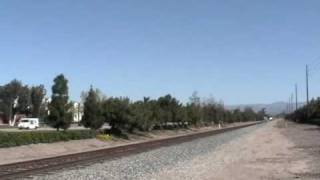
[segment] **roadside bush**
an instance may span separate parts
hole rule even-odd
[[[309,124],[320,125],[320,97],[316,98],[318,99],[312,99],[309,104],[310,105],[305,105],[301,107],[295,111],[289,114],[287,114],[285,118],[289,120],[292,120],[297,122]]]
[[[131,128],[132,124],[130,120],[131,115],[130,106],[130,100],[127,98],[120,97],[122,98],[109,98],[102,102],[103,114],[104,117],[106,122],[111,126],[113,132],[114,131],[119,131],[122,133],[127,130]]]
[[[100,134],[96,136],[97,139],[101,141],[111,141],[112,140],[112,136],[108,134]]]
[[[85,139],[95,138],[97,136],[97,132],[96,131],[88,130],[71,130],[69,131],[64,131],[60,132],[56,131],[35,131],[13,132],[0,132],[0,148],[17,146],[24,145],[33,144],[46,143],[50,143],[62,141],[76,140]]]

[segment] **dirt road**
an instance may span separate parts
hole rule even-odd
[[[193,159],[178,165],[174,168],[170,167],[148,177],[148,179],[186,179],[223,180],[274,179],[320,179],[320,129],[316,126],[304,125],[287,122],[280,120],[276,120],[253,132],[219,147],[216,151]]]

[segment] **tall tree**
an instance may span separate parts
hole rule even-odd
[[[46,91],[43,85],[39,85],[41,86],[35,86],[31,88],[31,96],[32,112],[32,116],[35,117],[39,117],[40,115],[40,109],[43,102],[44,97],[46,93]]]
[[[182,106],[177,99],[176,99],[169,94],[158,98],[159,112],[160,123],[160,127],[167,126],[169,122],[170,123],[176,123],[180,124],[181,121],[185,112],[180,111],[181,106]]]
[[[196,105],[196,106],[200,106],[201,100],[199,96],[198,97],[198,93],[199,92],[195,91],[191,94],[193,95],[189,98],[190,103]]]
[[[97,91],[96,91],[91,87],[88,93],[87,92],[87,97],[85,98],[84,107],[84,114],[81,122],[85,127],[97,130],[97,129],[101,128],[104,123],[104,118],[102,115],[101,103],[97,93]]]
[[[132,116],[131,119],[131,124],[133,124],[133,126],[143,131],[149,131],[153,129],[156,124],[157,118],[156,110],[157,102],[154,100],[149,100],[151,99],[147,97],[143,97],[145,98],[141,101],[134,102],[130,107],[131,107]]]
[[[198,126],[201,122],[200,123],[201,119],[201,107],[194,104],[187,104],[186,109],[187,115],[187,119],[188,123],[189,123],[193,125]]]
[[[70,110],[72,107],[71,103],[69,103],[68,88],[68,81],[64,76],[63,74],[57,76],[54,80],[54,84],[52,87],[52,98],[51,102],[49,106],[50,115],[48,117],[48,121],[49,125],[55,128],[59,131],[59,129],[63,129],[65,130],[69,128],[72,122],[72,120],[73,116],[71,111]]]
[[[256,119],[256,114],[252,108],[250,107],[246,107],[244,110],[243,115],[244,121],[255,121]]]
[[[233,122],[239,122],[243,121],[243,115],[240,109],[237,109],[233,110],[233,115],[232,113],[233,117]]]
[[[200,124],[201,118],[201,102],[200,97],[199,97],[197,92],[195,91],[189,99],[189,103],[187,104],[185,108],[186,108],[187,117],[187,121],[189,124],[196,125],[196,126]]]
[[[130,121],[131,117],[130,102],[129,98],[125,98],[119,97],[121,98],[115,98],[111,97],[103,101],[102,105],[103,107],[103,117],[104,115],[106,122],[110,123],[111,129],[112,131],[117,132],[122,132],[122,131],[130,129],[131,125]]]
[[[5,115],[7,119],[13,118],[12,116],[16,113],[27,113],[28,107],[30,103],[30,91],[28,87],[28,86],[23,85],[20,81],[16,80],[12,80],[11,82],[1,87],[0,88],[0,111]],[[15,100],[18,100],[16,106],[13,106]]]
[[[266,110],[267,109],[263,108],[257,113],[257,120],[264,120],[264,119],[266,115]]]

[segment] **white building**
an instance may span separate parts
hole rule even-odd
[[[73,115],[73,123],[80,123],[82,119],[83,113],[83,104],[82,104],[78,102],[72,102],[73,105],[71,110]],[[44,101],[43,103],[45,107],[46,112],[47,110],[47,115],[50,115],[49,107],[48,107],[51,101],[51,98],[46,97],[45,99],[44,97]]]
[[[78,123],[81,122],[83,114],[83,106],[82,104],[78,102],[74,102],[73,105],[72,111],[73,115],[73,121],[74,123]]]

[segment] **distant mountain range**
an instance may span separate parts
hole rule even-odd
[[[246,107],[250,107],[255,111],[257,112],[264,108],[266,109],[266,113],[270,115],[276,115],[287,111],[287,103],[285,102],[274,102],[276,103],[266,104],[249,104],[231,105],[226,105],[226,108],[230,110],[233,110],[239,108],[240,110],[244,110]],[[298,106],[300,107],[304,105],[304,103],[299,103]],[[295,103],[294,106],[295,108]]]

